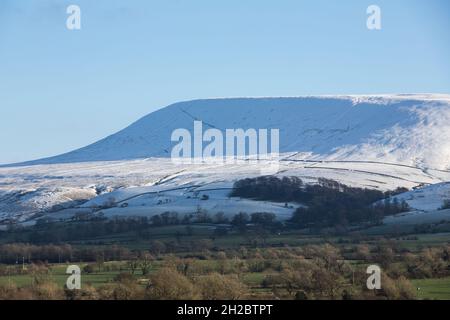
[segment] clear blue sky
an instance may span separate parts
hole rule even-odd
[[[243,96],[292,96],[316,94],[340,94],[437,92],[450,94],[450,2],[446,0],[344,0],[288,0],[157,0],[0,0],[0,164],[54,155],[84,146],[118,130],[150,112],[174,102],[197,98]],[[82,31],[66,30],[66,7],[71,4],[80,5],[82,12]],[[382,8],[382,31],[369,31],[366,27],[366,9],[373,3]]]

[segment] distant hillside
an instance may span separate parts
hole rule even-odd
[[[194,120],[202,120],[205,128],[213,127],[221,130],[239,128],[247,129],[280,128],[280,152],[300,152],[300,158],[338,160],[372,160],[406,164],[426,168],[445,169],[450,168],[450,95],[385,95],[383,96],[341,96],[282,98],[249,98],[200,100],[177,103],[150,114],[117,133],[86,147],[58,156],[25,163],[29,164],[43,164],[136,159],[154,157],[169,157],[172,146],[170,139],[172,131],[178,128],[185,128],[192,131]]]

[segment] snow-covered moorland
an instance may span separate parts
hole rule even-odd
[[[261,169],[268,165],[267,161],[243,161],[232,164],[173,164],[169,157],[173,145],[170,139],[172,131],[179,128],[192,129],[194,120],[200,120],[209,127],[223,130],[231,128],[280,129],[280,151],[278,176],[297,176],[308,182],[314,182],[321,176],[353,186],[390,190],[400,187],[421,189],[401,196],[414,208],[425,210],[436,210],[449,195],[450,166],[450,95],[386,95],[381,96],[358,96],[201,100],[178,103],[150,114],[123,130],[87,147],[59,156],[25,163],[0,167],[0,225],[12,221],[31,222],[43,215],[56,218],[67,218],[79,211],[101,211],[104,216],[150,215],[170,211],[185,213],[200,212],[234,214],[242,211],[248,213],[266,211],[274,212],[281,218],[288,218],[297,204],[284,204],[229,198],[228,193],[234,181],[246,177],[260,176]]]

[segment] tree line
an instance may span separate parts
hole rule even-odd
[[[280,202],[294,202],[299,204],[290,221],[301,228],[312,227],[320,228],[327,227],[346,226],[365,222],[378,223],[386,216],[408,211],[410,206],[404,201],[399,201],[391,196],[407,191],[403,189],[398,189],[392,192],[384,192],[363,188],[350,187],[332,180],[320,178],[316,184],[305,184],[299,177],[288,177],[262,176],[264,177],[251,178],[240,180],[235,183],[229,196]]]

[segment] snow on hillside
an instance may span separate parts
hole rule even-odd
[[[31,164],[66,163],[94,161],[126,160],[139,158],[160,157],[169,157],[172,146],[170,139],[172,132],[178,128],[193,129],[193,120],[202,120],[205,126],[222,130],[238,128],[271,129],[280,128],[280,152],[306,152],[313,158],[337,160],[374,160],[440,169],[450,169],[450,139],[444,138],[450,136],[450,95],[392,95],[390,96],[358,96],[240,99],[223,99],[201,100],[177,103],[150,114],[121,131],[87,147],[56,157],[31,162]]]
[[[445,200],[450,200],[450,182],[440,183],[436,184],[426,187],[414,190],[400,195],[396,197],[400,200],[405,200],[413,208],[418,210],[429,211],[437,210],[442,208]]]
[[[194,120],[202,120],[205,126],[221,129],[231,128],[280,129],[280,166],[277,176],[297,176],[308,182],[315,182],[320,176],[354,186],[390,190],[400,187],[410,188],[450,182],[450,95],[395,95],[389,96],[362,96],[202,100],[178,103],[150,114],[125,129],[90,146],[59,156],[18,165],[0,167],[0,225],[10,220],[27,221],[41,216],[66,217],[81,210],[96,210],[113,200],[114,207],[100,210],[107,216],[130,215],[150,215],[167,211],[187,213],[205,210],[212,214],[219,212],[225,213],[267,211],[275,212],[281,217],[288,217],[293,209],[279,204],[229,198],[228,194],[233,182],[241,178],[261,176],[261,169],[267,166],[266,162],[245,161],[235,164],[174,165],[169,158],[172,145],[170,137],[173,130],[179,128],[192,129]],[[447,194],[435,185],[421,195],[419,190],[403,195],[413,208],[433,209]],[[200,200],[198,193],[208,192],[209,200]]]
[[[124,161],[98,162],[66,164],[42,165],[23,167],[0,168],[0,222],[12,216],[22,222],[43,211],[50,211],[56,205],[67,206],[77,199],[91,200],[82,207],[102,206],[112,198],[119,203],[119,209],[126,215],[134,208],[144,210],[138,200],[141,195],[159,193],[163,195],[178,190],[187,194],[206,189],[220,189],[229,190],[233,182],[241,178],[259,176],[264,163],[246,163],[231,165],[175,165],[167,158]],[[436,171],[425,172],[421,169],[393,164],[354,162],[334,162],[290,160],[292,154],[282,155],[278,176],[297,176],[308,182],[315,182],[320,177],[330,178],[349,185],[386,190],[391,190],[400,186],[410,188],[419,185],[428,185],[450,180],[450,172]],[[199,202],[192,197],[189,207],[191,212],[196,210],[198,204],[208,206],[215,200]],[[135,197],[137,202],[130,202],[128,208],[120,208],[120,204]],[[228,197],[224,191],[222,198],[227,201]],[[67,195],[67,190],[71,190],[71,196]],[[213,213],[225,210],[217,209]],[[176,202],[168,204],[169,207]]]

